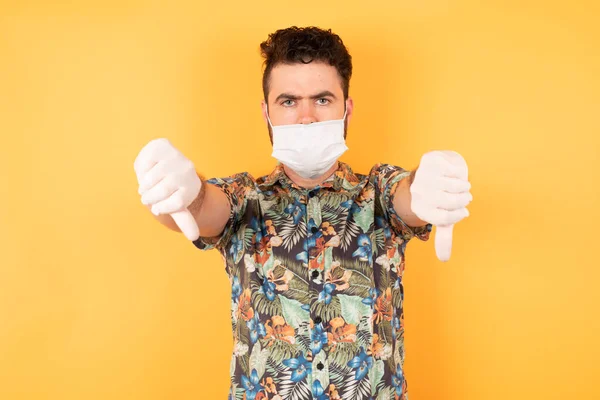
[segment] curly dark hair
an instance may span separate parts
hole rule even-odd
[[[308,64],[314,60],[328,63],[336,68],[341,79],[344,98],[347,99],[349,90],[349,83],[352,72],[352,62],[351,57],[341,39],[338,35],[332,33],[331,29],[325,30],[313,26],[300,28],[293,26],[288,28],[279,30],[269,35],[268,39],[260,44],[261,54],[264,59],[264,69],[262,82],[264,98],[267,102],[269,87],[269,81],[271,70],[279,63],[303,63]]]

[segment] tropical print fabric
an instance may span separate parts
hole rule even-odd
[[[222,254],[231,286],[231,317],[234,346],[231,361],[229,398],[251,400],[358,399],[408,399],[407,383],[403,373],[404,353],[403,277],[406,245],[413,236],[428,241],[432,226],[408,227],[394,211],[393,196],[399,180],[408,177],[409,171],[387,164],[376,164],[367,175],[355,174],[347,163],[339,162],[338,169],[330,179],[312,190],[297,187],[288,177],[280,163],[269,175],[255,179],[247,173],[208,180],[225,191],[233,210],[222,235],[217,238],[200,238],[193,243],[201,250],[217,249]]]

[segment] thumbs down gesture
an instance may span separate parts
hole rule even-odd
[[[468,179],[468,168],[463,156],[453,151],[431,151],[423,155],[410,187],[411,199],[411,210],[417,217],[424,221],[436,226],[435,243],[435,249],[438,259],[442,261],[448,261],[451,254],[453,225],[470,215],[466,206],[472,201],[473,197],[470,191],[471,185]]]
[[[151,140],[139,153],[134,163],[134,169],[138,179],[139,187],[138,192],[141,196],[142,203],[151,207],[151,211],[156,215],[169,214],[185,236],[190,240],[196,240],[199,236],[199,229],[194,217],[188,208],[198,195],[202,186],[202,182],[195,170],[194,164],[177,149],[165,138]]]

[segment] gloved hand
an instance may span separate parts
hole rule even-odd
[[[136,173],[139,185],[139,192],[143,204],[152,206],[151,211],[156,215],[169,213],[184,235],[190,240],[196,240],[199,236],[199,229],[193,215],[187,208],[197,197],[200,191],[202,183],[196,172],[194,164],[172,145],[166,138],[151,140],[139,153],[134,163],[134,169]]]
[[[433,151],[423,154],[410,189],[411,195],[411,210],[422,220],[436,226],[435,247],[437,257],[442,261],[448,261],[451,253],[453,225],[470,215],[466,207],[474,199],[470,192],[471,185],[468,179],[468,167],[462,156],[454,151]]]

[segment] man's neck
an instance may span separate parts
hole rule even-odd
[[[284,163],[284,171],[290,179],[294,183],[298,186],[307,189],[311,189],[322,184],[324,182],[339,168],[339,162],[336,162],[330,169],[320,176],[313,179],[304,178],[288,167]]]

